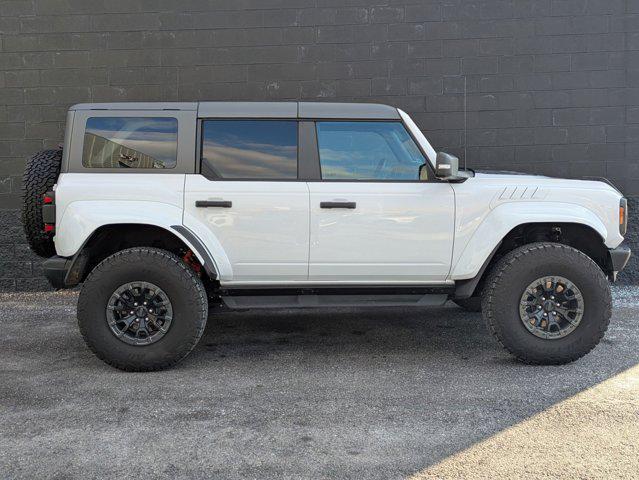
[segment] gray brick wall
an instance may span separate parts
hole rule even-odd
[[[509,169],[565,176],[600,175],[609,177],[630,197],[639,196],[639,0],[181,0],[0,0],[0,289],[43,288],[39,262],[28,254],[15,210],[19,205],[20,176],[25,156],[62,141],[65,109],[72,103],[108,101],[312,99],[350,101],[376,101],[394,104],[410,112],[438,149],[445,149],[464,157],[472,167]],[[464,131],[464,87],[468,114]]]

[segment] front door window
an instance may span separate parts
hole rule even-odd
[[[373,181],[419,181],[419,168],[426,160],[402,124],[398,122],[363,122],[317,122],[317,133],[322,180]]]

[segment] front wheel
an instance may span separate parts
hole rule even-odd
[[[493,268],[487,280],[483,293],[482,312],[490,331],[501,344],[521,362],[533,364],[564,364],[578,359],[594,348],[602,338],[609,324],[611,313],[611,294],[607,278],[595,262],[583,253],[566,245],[554,243],[533,243],[518,248],[505,255]]]
[[[92,271],[83,285],[78,301],[78,320],[81,333],[90,349],[104,362],[119,369],[130,371],[145,371],[165,369],[172,366],[190,353],[203,333],[207,318],[208,306],[204,287],[198,276],[180,259],[172,253],[156,248],[139,247],[127,249],[114,254],[104,260]]]

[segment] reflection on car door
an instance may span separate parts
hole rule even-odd
[[[306,182],[297,181],[297,122],[293,120],[204,120],[202,131],[202,155],[201,174],[187,175],[185,187],[185,206],[184,225],[191,229],[213,249],[217,249],[216,262],[226,260],[232,273],[221,279],[227,284],[256,282],[261,284],[305,280],[308,274],[309,222],[309,196]]]
[[[319,282],[344,283],[443,283],[449,273],[453,242],[454,220],[454,193],[449,183],[419,181],[419,166],[426,160],[400,122],[317,122],[317,133],[323,182],[309,182],[310,198],[310,241],[309,280]]]

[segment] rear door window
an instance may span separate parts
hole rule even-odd
[[[201,172],[207,179],[254,180],[288,180],[297,178],[298,162],[297,121],[293,120],[204,120],[202,130]]]
[[[170,169],[176,167],[177,155],[177,143],[178,123],[176,118],[166,117],[92,117],[87,119],[84,137],[82,160],[82,165],[87,168],[122,168],[145,169]]]

